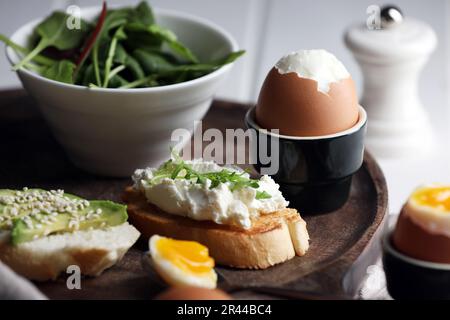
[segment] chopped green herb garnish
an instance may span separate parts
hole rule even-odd
[[[258,200],[267,199],[271,198],[271,195],[269,194],[265,191],[258,191],[255,198]]]
[[[257,189],[259,186],[258,180],[250,178],[246,176],[247,171],[239,172],[224,168],[220,171],[212,172],[200,172],[192,168],[192,166],[187,163],[176,153],[172,152],[173,159],[167,161],[159,167],[159,169],[154,172],[153,177],[149,182],[151,184],[157,184],[160,180],[165,178],[176,179],[185,179],[197,184],[206,184],[207,179],[211,181],[210,188],[211,189],[218,187],[222,183],[228,183],[230,191],[234,191],[249,187]],[[256,198],[259,200],[271,198],[271,195],[264,191],[257,191]]]

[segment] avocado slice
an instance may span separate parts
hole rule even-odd
[[[48,225],[42,224],[42,228],[28,228],[24,221],[16,218],[11,233],[11,242],[15,245],[25,242],[34,240],[51,234],[78,231],[76,230],[100,229],[109,226],[114,226],[119,225],[127,221],[128,217],[125,205],[121,205],[110,201],[94,200],[96,201],[90,201],[90,206],[86,209],[78,212],[79,217],[84,217],[85,219],[78,222],[78,227],[76,228],[71,222],[75,220],[67,213],[56,215],[56,221]],[[103,212],[96,217],[89,219],[86,218],[88,213],[91,210],[95,211],[99,209]],[[33,219],[33,224],[38,224],[37,220]]]
[[[5,208],[10,206],[0,203],[0,230],[7,230],[11,229],[11,225],[8,225],[9,219],[5,219],[4,215],[2,220],[2,218]],[[0,189],[0,197],[5,196],[15,196],[15,193],[21,190],[4,189]],[[21,209],[18,215],[13,218],[18,219],[28,215],[32,212],[30,210],[22,208]],[[71,194],[65,193],[64,192],[64,196],[69,198],[78,200],[82,200],[82,198]],[[46,192],[46,190],[40,189],[34,188],[36,189],[29,189],[26,191],[30,193],[34,191],[41,192]],[[13,223],[13,221],[10,222]]]
[[[0,202],[0,230],[7,230],[11,229],[11,225],[9,225],[9,222],[12,223],[14,222],[9,220],[11,219],[6,219],[4,212],[5,208],[10,207],[9,205],[6,205]],[[0,197],[4,196],[8,197],[9,196],[15,196],[17,191],[21,191],[19,190],[5,189],[0,189]],[[31,210],[23,208],[21,208],[20,212],[13,218],[17,219],[21,218],[30,214]],[[82,200],[83,199],[79,197],[71,194],[65,193],[64,192],[64,196],[69,198],[78,200]],[[31,193],[35,191],[40,192],[46,192],[46,190],[40,189],[29,189],[25,192],[30,193]]]
[[[127,221],[128,217],[127,213],[126,206],[105,200],[94,200],[89,202],[90,205],[73,213],[59,213],[53,216],[40,213],[36,215],[31,215],[31,209],[21,207],[18,214],[14,218],[12,225],[3,219],[0,223],[0,229],[11,230],[11,242],[15,245],[25,242],[35,240],[56,233],[73,232],[78,230],[99,229],[107,227],[119,225]],[[0,196],[15,196],[16,190],[0,189]],[[70,198],[76,200],[82,200],[82,198],[64,192],[64,197]],[[7,206],[12,207],[11,205],[0,204],[0,218]],[[39,189],[29,189],[28,192],[38,191],[39,192],[45,192],[45,190]],[[27,215],[29,222],[25,223],[24,219]]]

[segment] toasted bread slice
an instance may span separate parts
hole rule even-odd
[[[285,209],[269,214],[262,215],[256,220],[252,222],[252,228],[247,230],[228,225],[220,225],[210,221],[198,221],[187,218],[166,213],[148,202],[143,194],[129,186],[123,196],[123,200],[128,204],[129,221],[141,232],[144,237],[148,238],[155,234],[180,239],[197,241],[208,247],[210,254],[218,264],[239,268],[258,269],[263,269],[288,260],[296,255],[303,256],[309,248],[309,238],[305,222],[295,209]]]
[[[67,266],[74,265],[79,267],[83,275],[98,276],[106,269],[118,262],[139,237],[139,231],[127,222],[120,225],[104,229],[82,230],[71,233],[55,234],[36,240],[15,245],[9,243],[9,232],[0,232],[0,260],[16,272],[30,279],[39,281],[54,280],[62,273],[66,272]]]

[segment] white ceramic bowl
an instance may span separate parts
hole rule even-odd
[[[151,88],[125,89],[90,89],[82,86],[66,84],[47,79],[27,70],[19,70],[18,75],[24,87],[37,102],[55,137],[61,144],[74,164],[92,173],[110,176],[129,176],[137,168],[156,165],[168,158],[172,131],[178,128],[194,129],[194,121],[202,119],[209,107],[221,81],[233,66],[229,64],[201,78],[177,84]],[[164,10],[155,10],[156,19],[158,23],[174,31],[178,38],[198,55],[201,60],[213,60],[224,56],[230,52],[238,50],[236,42],[227,32],[210,22],[187,14]],[[26,45],[34,27],[41,19],[25,24],[10,37],[15,42],[21,45]],[[99,8],[82,9],[82,16],[89,21],[98,14]],[[6,54],[12,65],[21,59],[12,48],[7,47]]]

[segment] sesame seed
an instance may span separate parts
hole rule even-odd
[[[20,213],[19,212],[17,208],[13,207],[11,207],[10,210],[11,215],[16,216]]]
[[[69,228],[74,229],[78,229],[79,227],[79,222],[76,220],[70,220],[68,226]]]

